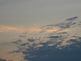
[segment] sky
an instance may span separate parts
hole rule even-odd
[[[14,41],[17,37],[17,36],[23,32],[27,32],[31,31],[31,32],[33,31],[34,32],[36,31],[37,32],[41,30],[38,28],[38,26],[43,25],[55,24],[60,22],[70,17],[77,16],[81,19],[81,0],[0,0],[0,44],[5,42],[9,42]]]
[[[4,40],[5,42],[5,37],[7,41],[8,37],[8,35],[7,37],[7,39],[5,35],[7,35],[9,34],[10,35],[9,39],[13,37],[10,36],[13,35],[13,36],[15,35],[11,33],[14,32],[14,31],[19,33],[20,32],[26,31],[29,30],[29,27],[33,28],[34,26],[35,28],[34,30],[38,29],[35,27],[42,25],[54,24],[62,21],[63,20],[64,20],[69,17],[76,16],[78,16],[80,19],[81,15],[80,13],[81,11],[81,0],[0,0],[0,40],[1,38],[0,42]],[[9,33],[7,32],[8,30],[9,32]],[[32,32],[32,29],[31,30]]]
[[[36,25],[34,24],[39,25],[44,25],[52,23],[56,23],[62,20],[68,18],[66,17],[77,16],[81,16],[80,12],[81,10],[80,5],[81,7],[81,0],[0,0],[0,24],[5,25],[12,25],[23,26],[27,26]]]

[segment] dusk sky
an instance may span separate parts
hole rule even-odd
[[[29,31],[33,32],[37,32],[41,30],[38,28],[40,25],[44,25],[55,24],[65,20],[66,19],[70,17],[77,16],[78,16],[81,21],[81,0],[0,0],[0,44],[4,43],[5,42],[10,42],[14,40],[17,40],[15,39],[19,36],[18,35],[24,32],[29,32]],[[1,46],[0,48],[2,48]]]
[[[27,31],[30,29],[27,27],[31,27],[31,29],[33,25],[33,28],[38,26],[40,25],[44,25],[53,24],[63,21],[61,20],[65,20],[67,18],[74,16],[78,16],[80,19],[81,15],[81,0],[0,0],[0,40],[1,38],[0,42],[4,40],[5,38],[8,39],[12,38],[11,35],[14,35],[12,33],[14,31],[18,32],[22,32]],[[10,31],[8,32],[12,31],[12,32],[10,33],[5,33],[6,31]],[[10,37],[6,36],[9,34]]]
[[[35,25],[44,25],[52,23],[55,23],[65,19],[69,17],[75,16],[79,16],[80,18],[81,14],[80,15],[81,7],[81,0],[0,0],[0,24],[3,25],[15,25],[22,26],[26,26],[30,25],[28,26]]]

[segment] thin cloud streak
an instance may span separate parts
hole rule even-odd
[[[38,32],[42,30],[36,27],[27,28],[14,26],[9,26],[11,25],[8,26],[4,25],[0,25],[0,32],[16,32],[20,33],[25,32]]]
[[[34,26],[26,28],[27,27],[20,27],[8,25],[7,26],[5,25],[0,25],[0,32],[15,32],[19,33],[28,32],[42,32],[42,31],[50,33],[53,32],[58,32],[63,31],[63,30],[59,28],[48,29],[44,30],[39,28],[41,27]]]

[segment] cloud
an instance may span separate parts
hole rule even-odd
[[[0,25],[0,32],[15,32],[19,33],[28,32],[35,32],[33,33],[38,32],[45,32],[49,33],[54,32],[59,32],[66,31],[61,29],[62,28],[58,28],[46,29],[42,29],[38,26],[26,27],[21,27],[9,25]]]
[[[20,32],[18,33],[22,32],[20,33],[25,32],[37,32],[41,31],[41,29],[36,27],[32,27],[28,28],[24,27],[20,27],[8,25],[9,26],[4,25],[0,25],[0,32]]]

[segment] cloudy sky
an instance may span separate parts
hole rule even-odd
[[[75,16],[81,17],[81,0],[0,0],[0,39],[1,39],[0,41],[4,39],[5,36],[4,35],[9,35],[4,33],[7,31],[13,31],[20,32],[27,31],[29,28],[26,27],[34,26],[34,27],[39,25],[43,25],[54,24],[66,19],[66,18],[70,17]],[[12,32],[11,34],[10,32],[11,35],[10,36],[12,35]],[[10,39],[12,37],[8,38]],[[1,33],[3,32],[4,34]],[[2,35],[4,36],[3,38]],[[34,30],[36,30],[35,28]]]
[[[35,30],[39,30],[41,29],[37,28],[37,26],[42,25],[54,24],[62,21],[63,20],[64,20],[69,17],[78,16],[80,19],[81,17],[81,13],[80,15],[81,11],[81,0],[0,0],[0,42],[5,41],[6,38],[6,41],[10,39],[11,40],[10,38],[14,38],[14,34],[16,34],[12,32],[16,32],[20,33],[18,32],[31,31],[29,30],[33,31],[31,30],[37,31]],[[13,37],[11,36],[12,34],[13,36]],[[32,28],[29,28],[30,27]]]
[[[39,25],[43,25],[53,23],[55,23],[68,17],[75,16],[81,16],[80,12],[81,10],[81,0],[0,0],[0,24],[15,25],[24,26],[28,25],[27,26],[35,25],[33,24]]]
[[[37,27],[40,25],[44,25],[53,24],[63,21],[61,20],[64,20],[69,17],[78,16],[81,20],[81,0],[0,0],[0,44],[4,42],[9,42],[16,39],[18,35],[22,32],[35,31],[39,31],[41,30]],[[1,46],[0,48],[2,48]]]

